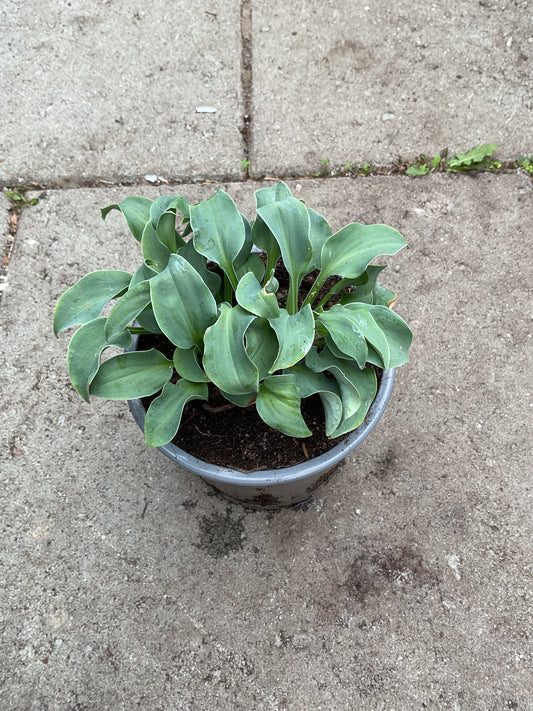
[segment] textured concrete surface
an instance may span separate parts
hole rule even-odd
[[[531,63],[533,54],[532,4],[527,0],[493,0],[414,3],[409,0],[339,2],[335,0],[304,0],[294,3],[275,0],[269,3],[253,2],[253,134],[252,167],[258,174],[296,171],[310,173],[321,169],[321,160],[329,159],[336,167],[350,161],[361,163],[391,163],[400,156],[412,159],[421,153],[436,153],[445,147],[462,153],[476,144],[498,143],[500,158],[510,159],[532,150],[533,132]]]
[[[67,285],[92,268],[135,266],[138,248],[115,212],[103,224],[97,209],[133,191],[108,189],[50,191],[22,215],[10,270],[10,286],[1,309],[0,450],[3,545],[0,556],[0,708],[11,711],[228,709],[361,710],[527,711],[532,709],[531,584],[532,545],[531,456],[531,264],[528,243],[533,185],[524,173],[498,176],[432,176],[422,181],[393,178],[293,182],[295,193],[329,218],[336,229],[348,221],[386,222],[402,230],[412,248],[391,259],[382,282],[401,291],[397,309],[414,327],[412,362],[400,370],[390,406],[379,427],[307,508],[272,513],[247,511],[213,496],[205,485],[147,448],[124,403],[97,402],[87,407],[70,387],[64,363],[68,333],[55,340],[50,329],[54,302]],[[253,183],[228,187],[247,213],[251,211]],[[192,199],[210,194],[217,185],[172,188]]]
[[[75,0],[50,4],[31,1],[5,0],[0,8],[1,110],[0,115],[0,181],[15,183],[17,179],[43,181],[73,176],[79,179],[97,177],[114,180],[148,174],[166,177],[240,175],[243,155],[241,128],[243,111],[240,72],[240,0],[213,0],[207,4],[198,0],[180,3],[164,0],[153,7],[129,0],[118,3]],[[196,113],[196,107],[215,107],[216,113]]]

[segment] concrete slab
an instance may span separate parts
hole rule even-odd
[[[501,159],[515,159],[522,153],[531,153],[533,145],[532,80],[529,70],[533,48],[533,27],[527,2],[511,3],[495,0],[472,3],[455,0],[444,3],[415,3],[408,1],[345,2],[317,0],[289,4],[281,0],[269,3],[253,2],[253,134],[252,167],[257,175],[292,171],[310,174],[321,169],[321,160],[329,159],[333,166],[355,163],[391,163],[401,156],[411,159],[421,153],[435,153],[446,147],[462,153],[476,144],[497,143]]]
[[[47,181],[73,176],[79,179],[97,177],[113,180],[150,174],[164,177],[239,176],[244,155],[240,131],[243,113],[240,72],[240,0],[214,1],[207,6],[198,0],[177,4],[166,0],[155,7],[141,7],[133,0],[118,3],[75,0],[53,5],[6,0],[0,10],[1,39],[0,44],[2,110],[0,114],[0,181],[13,184],[17,179]],[[216,108],[216,113],[197,113],[196,107]]]
[[[389,409],[378,428],[307,509],[252,513],[218,499],[199,481],[146,447],[124,404],[99,401],[87,407],[69,386],[64,360],[68,334],[56,340],[51,333],[52,308],[58,295],[81,274],[98,267],[133,267],[135,243],[126,236],[118,212],[102,224],[97,208],[132,192],[113,190],[52,191],[22,215],[10,271],[10,287],[0,314],[2,347],[0,437],[4,545],[1,554],[0,619],[0,707],[12,711],[76,709],[244,710],[305,709],[416,709],[455,710],[532,709],[530,675],[533,659],[528,630],[531,617],[531,392],[523,382],[532,365],[530,303],[531,263],[523,257],[531,211],[532,184],[524,174],[470,177],[436,175],[418,182],[403,178],[304,181],[291,185],[297,194],[328,217],[336,228],[349,221],[386,222],[402,230],[412,248],[390,260],[383,282],[401,291],[397,309],[416,331],[411,364],[400,370]],[[245,212],[251,210],[253,183],[228,186]],[[193,200],[217,187],[194,185],[177,189]]]

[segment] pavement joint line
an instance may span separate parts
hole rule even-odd
[[[251,0],[242,0],[241,5],[240,25],[241,31],[241,85],[243,105],[243,121],[240,131],[243,138],[243,147],[244,159],[242,163],[245,178],[251,178],[249,170],[249,160],[252,149],[252,120],[253,70],[252,15],[252,7]]]
[[[275,173],[263,174],[254,172],[253,167],[241,177],[224,175],[198,176],[160,177],[154,181],[147,181],[144,175],[132,177],[118,176],[112,180],[104,179],[98,177],[86,178],[71,176],[43,181],[25,181],[15,184],[11,182],[0,182],[0,189],[7,190],[29,191],[127,187],[143,186],[147,187],[172,186],[187,184],[224,184],[229,183],[266,182],[282,180],[327,180],[343,178],[388,177],[405,176],[407,168],[416,163],[417,159],[407,161],[401,160],[393,163],[382,165],[360,163],[348,170],[328,167],[327,171],[307,173],[291,170]],[[501,161],[501,167],[497,169],[475,168],[463,171],[434,171],[456,176],[461,175],[474,176],[478,174],[488,172],[496,175],[513,173],[517,170],[522,170],[533,179],[533,175],[516,164],[516,160]],[[422,180],[433,173],[426,175],[407,178]],[[363,170],[364,166],[369,166],[369,170]]]

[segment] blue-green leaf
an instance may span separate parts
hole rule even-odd
[[[260,208],[267,205],[287,199],[292,197],[292,192],[285,182],[279,181],[270,187],[260,189],[254,192],[256,203],[256,208]]]
[[[284,264],[290,276],[289,292],[287,302],[287,308],[291,314],[297,312],[297,301],[298,291],[302,278],[310,269],[312,258],[312,246],[309,237],[310,222],[308,212],[304,204],[295,198],[291,197],[284,200],[266,205],[258,209],[258,214],[265,222],[277,241],[280,248]]]
[[[259,375],[259,380],[264,379],[268,374],[276,358],[279,348],[278,340],[275,333],[265,318],[256,318],[247,329],[245,337],[247,355],[257,368]]]
[[[161,395],[153,400],[149,407],[145,418],[144,429],[147,446],[157,447],[163,446],[172,440],[178,431],[185,405],[193,399],[208,400],[208,389],[205,383],[190,382],[184,379],[180,379],[175,383],[165,383]]]
[[[145,262],[137,269],[133,275],[129,284],[129,289],[133,288],[135,285],[143,281],[148,280],[157,275],[159,272]]]
[[[239,254],[245,242],[245,226],[241,214],[230,196],[222,190],[218,190],[211,198],[190,207],[190,214],[191,226],[194,233],[193,239],[195,248],[198,252],[219,265],[227,275],[235,289],[237,281],[233,265],[234,261]]]
[[[385,335],[390,351],[390,360],[384,367],[394,368],[408,362],[409,358],[408,354],[413,335],[409,327],[401,317],[388,307],[380,305],[371,305],[367,304],[363,306],[366,308]],[[349,304],[344,308],[357,310],[360,307],[356,304]]]
[[[102,270],[90,273],[83,277],[65,292],[58,301],[54,314],[54,332],[56,336],[62,331],[74,325],[87,323],[98,317],[107,303],[128,288],[132,275],[124,271]]]
[[[233,268],[236,270],[242,266],[250,256],[253,245],[252,236],[252,229],[251,224],[245,216],[241,214],[241,218],[245,229],[245,239],[242,247],[239,253],[233,261]]]
[[[142,281],[131,288],[116,302],[106,320],[105,335],[109,343],[113,343],[117,338],[121,338],[122,333],[128,324],[134,319],[150,304],[150,286],[149,281]]]
[[[179,375],[192,382],[207,382],[208,380],[198,362],[197,358],[199,354],[199,349],[196,345],[191,348],[187,349],[176,348],[173,355],[173,360],[174,366]]]
[[[116,209],[122,212],[133,235],[140,242],[146,224],[150,218],[150,209],[153,201],[144,197],[136,197],[132,196],[127,198],[120,203],[111,205],[101,209],[102,218],[105,219],[108,213],[112,210]]]
[[[258,369],[248,356],[245,348],[244,337],[247,330],[256,317],[238,306],[232,308],[227,303],[221,303],[219,319],[206,330],[204,338],[204,349],[203,364],[206,375],[219,389],[231,394],[239,395],[258,390]]]
[[[330,379],[322,373],[316,373],[309,368],[304,363],[299,363],[288,370],[284,371],[294,375],[297,388],[301,398],[306,398],[318,393],[323,405],[325,414],[325,427],[327,436],[330,437],[340,424],[343,414],[343,408],[339,385],[336,381]]]
[[[338,283],[342,286],[350,286],[352,291],[342,294],[341,299],[341,304],[356,302],[374,303],[374,292],[377,285],[376,282],[378,275],[387,267],[383,265],[369,265],[361,276],[355,279],[343,279]]]
[[[336,437],[341,436],[350,432],[361,424],[366,416],[377,392],[377,380],[375,372],[372,368],[368,367],[362,370],[358,369],[352,372],[353,382],[361,399],[360,405],[356,412],[349,416],[343,416],[343,419],[331,436]]]
[[[380,255],[393,255],[406,246],[406,242],[399,232],[388,226],[379,224],[367,225],[353,223],[346,226],[332,236],[326,241],[322,250],[321,258],[322,264],[320,278],[322,283],[329,277],[334,275],[351,278],[356,278],[364,272],[372,260]]]
[[[290,316],[286,309],[280,309],[280,316],[276,318],[270,318],[269,322],[276,334],[279,344],[279,349],[277,357],[269,372],[272,373],[280,369],[288,368],[304,358],[312,345],[314,337],[314,320],[311,308],[308,304],[307,306]]]
[[[201,344],[205,330],[217,320],[217,306],[213,295],[196,270],[181,255],[171,254],[167,266],[158,276],[150,280],[151,297],[154,314],[160,328],[171,342],[178,347],[185,349]]]
[[[99,369],[100,356],[104,349],[112,345],[127,349],[131,343],[131,336],[127,331],[122,333],[115,343],[111,344],[105,336],[106,318],[98,318],[80,327],[73,336],[69,344],[67,358],[67,364],[71,381],[77,392],[89,403],[88,393],[90,384]]]
[[[97,373],[90,385],[89,390],[90,394],[95,396],[109,399],[126,400],[144,397],[154,394],[159,390],[169,381],[173,371],[173,364],[165,356],[155,349],[145,351],[137,351],[124,353],[113,357],[101,364]]]
[[[343,407],[343,419],[349,418],[357,412],[361,404],[361,397],[355,384],[357,373],[362,371],[354,361],[337,359],[326,346],[320,353],[313,347],[306,356],[305,365],[315,372],[320,373],[327,371],[333,376],[339,385]]]
[[[364,368],[367,361],[368,351],[367,345],[365,337],[360,328],[359,322],[355,319],[352,312],[345,310],[341,307],[334,306],[328,311],[320,314],[317,319],[318,324],[323,325],[326,329],[337,348],[355,360],[360,368]]]
[[[189,240],[183,247],[179,248],[177,254],[181,256],[191,264],[200,275],[210,290],[212,294],[216,297],[221,288],[222,281],[219,275],[207,268],[207,259],[196,251],[192,240]]]
[[[230,402],[240,407],[246,407],[254,401],[256,397],[257,393],[254,391],[248,393],[237,395],[228,393],[223,391],[219,389],[222,396]]]
[[[321,268],[321,254],[323,246],[332,234],[331,228],[325,218],[309,207],[308,211],[310,222],[309,236],[312,247],[312,260],[309,266],[309,271]]]
[[[260,385],[256,403],[257,412],[266,424],[287,435],[295,437],[308,437],[312,434],[305,422],[300,410],[301,399],[298,393],[294,375],[289,374],[269,376]]]
[[[276,296],[272,293],[268,293],[264,290],[256,277],[251,271],[240,278],[236,291],[236,298],[238,303],[244,308],[255,315],[267,318],[276,318],[281,314]]]
[[[147,331],[156,334],[162,334],[163,332],[160,328],[155,318],[152,307],[149,306],[137,315],[137,321],[140,327],[141,327]]]
[[[155,229],[150,221],[146,223],[142,236],[141,244],[143,257],[156,271],[161,272],[167,265],[171,253],[168,247],[159,240]]]
[[[245,274],[250,272],[255,275],[256,279],[260,282],[263,278],[265,273],[265,266],[260,256],[256,253],[251,253],[246,260],[240,266],[235,268],[235,273],[238,280]]]
[[[190,204],[183,196],[177,195],[179,196],[160,196],[154,200],[150,208],[150,218],[154,227],[157,228],[161,216],[166,213],[172,211],[176,214],[176,210],[180,211],[185,218],[189,217]]]

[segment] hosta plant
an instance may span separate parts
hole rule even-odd
[[[295,438],[312,435],[301,413],[301,400],[317,393],[324,405],[326,436],[333,438],[349,432],[362,423],[377,391],[376,367],[385,370],[406,363],[412,335],[406,323],[390,308],[397,295],[376,283],[383,266],[370,265],[378,255],[394,255],[407,244],[397,230],[384,225],[349,224],[334,234],[325,219],[294,196],[284,182],[256,191],[257,214],[252,223],[241,213],[229,195],[221,189],[207,200],[192,205],[183,197],[131,197],[101,210],[104,219],[111,210],[120,210],[141,249],[143,260],[135,274],[114,270],[95,271],[83,277],[58,300],[54,317],[54,333],[81,324],[69,343],[67,362],[72,385],[86,401],[92,396],[126,400],[156,395],[146,412],[145,435],[148,446],[163,446],[176,436],[186,403],[194,399],[207,400],[209,382],[232,404],[242,408],[253,406],[267,425]],[[129,348],[133,334],[163,334],[172,345],[172,360],[155,348],[119,353],[101,361],[102,352],[110,347]],[[282,291],[278,283],[283,264],[288,275],[288,289]],[[113,300],[106,317],[101,310]]]

